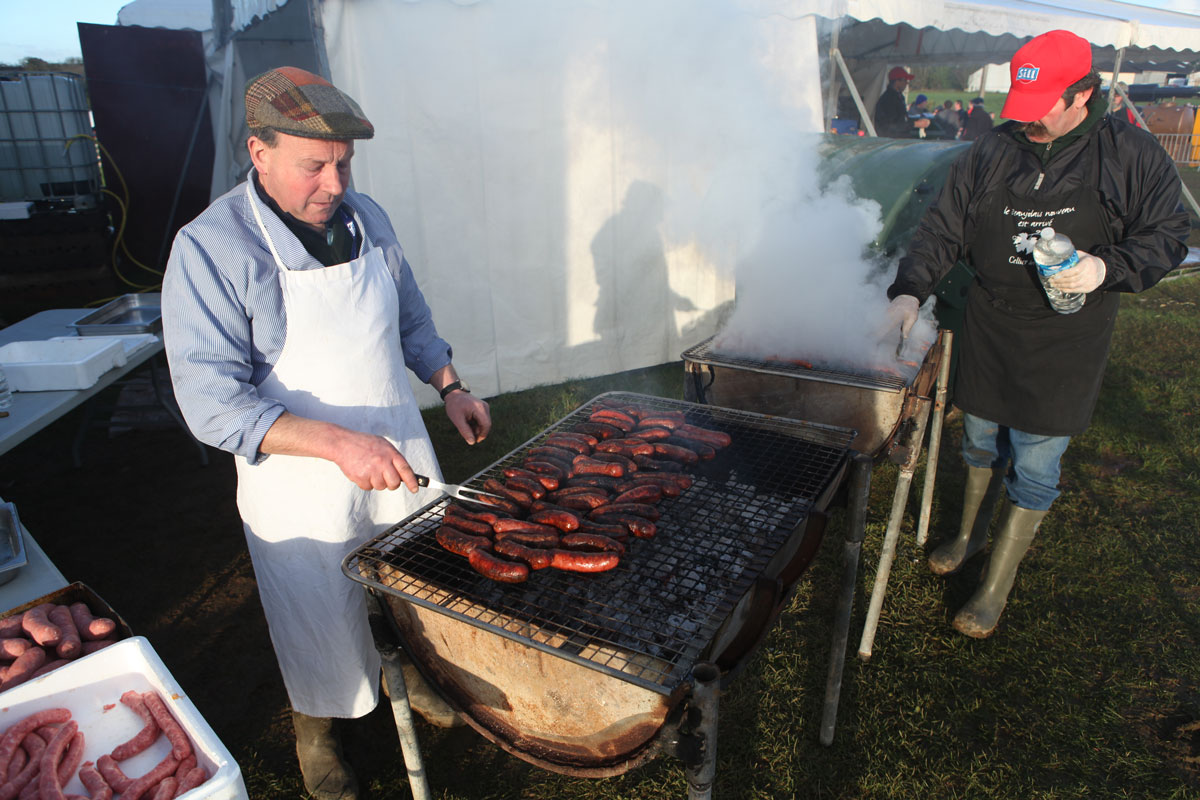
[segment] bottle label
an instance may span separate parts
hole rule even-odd
[[[1044,277],[1048,277],[1075,266],[1079,260],[1077,252],[1073,250],[1069,256],[1064,260],[1056,264],[1038,264],[1037,267],[1040,275]]]

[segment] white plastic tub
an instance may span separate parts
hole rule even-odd
[[[86,337],[75,339],[67,339],[12,342],[0,348],[0,365],[7,376],[10,390],[20,392],[86,389],[95,384],[101,375],[116,367],[123,366],[127,360],[123,342],[104,337],[99,342]]]
[[[94,761],[137,733],[143,726],[143,721],[119,700],[125,691],[157,691],[190,738],[199,765],[206,768],[211,776],[204,784],[180,796],[180,800],[249,800],[238,765],[172,676],[144,637],[132,637],[72,662],[45,675],[0,693],[0,731],[30,715],[49,708],[67,708],[85,738],[83,761]],[[120,763],[125,774],[134,778],[148,772],[168,754],[171,745],[163,735],[148,750]],[[68,793],[88,794],[75,774],[63,789]]]

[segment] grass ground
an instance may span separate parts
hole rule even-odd
[[[1200,395],[1200,279],[1184,276],[1123,302],[1103,392],[1091,429],[1074,441],[1064,459],[1063,496],[1052,511],[1022,568],[1014,594],[996,635],[985,641],[968,640],[952,631],[948,620],[972,590],[979,564],[946,581],[932,576],[915,541],[912,516],[924,475],[917,473],[872,657],[867,663],[854,657],[896,477],[895,468],[880,466],[873,472],[868,533],[863,550],[835,742],[827,749],[817,743],[844,519],[835,513],[826,543],[763,646],[721,698],[716,796],[722,798],[997,798],[1061,800],[1068,798],[1200,798],[1200,560],[1194,540],[1200,515],[1200,436],[1194,399]],[[439,798],[594,798],[606,800],[687,796],[679,764],[663,756],[621,777],[604,780],[573,779],[531,769],[464,734],[421,728],[432,783]],[[646,370],[497,397],[493,406],[501,437],[468,459],[443,463],[451,479],[462,479],[602,390],[624,389],[677,398],[682,392],[682,366],[670,364]],[[960,420],[953,416],[946,425],[937,478],[931,545],[955,529],[961,488]],[[384,779],[372,797],[404,797],[404,790]],[[434,414],[435,438],[448,435]],[[468,776],[454,764],[479,764]]]

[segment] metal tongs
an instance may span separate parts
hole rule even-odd
[[[462,500],[474,502],[487,502],[478,500],[479,496],[503,499],[499,495],[455,484],[444,483],[423,475],[417,474],[416,478],[419,486],[428,487],[439,490],[446,494]]]

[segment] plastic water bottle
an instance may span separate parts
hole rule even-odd
[[[1047,227],[1040,230],[1040,237],[1034,245],[1033,256],[1043,288],[1051,305],[1057,312],[1065,314],[1074,313],[1082,307],[1086,298],[1084,293],[1064,292],[1053,287],[1049,283],[1050,277],[1077,264],[1079,259],[1074,245],[1066,235],[1055,232],[1053,228]]]
[[[2,368],[0,368],[0,417],[4,417],[9,415],[8,409],[12,406],[12,397],[10,388],[9,388],[6,376]]]

